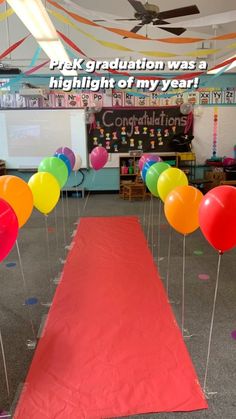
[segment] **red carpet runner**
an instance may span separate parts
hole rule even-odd
[[[70,252],[63,274],[62,281],[58,287],[49,316],[44,335],[39,342],[14,419],[56,419],[105,418],[151,412],[174,411],[188,411],[206,408],[207,404],[200,387],[193,367],[165,294],[139,223],[136,217],[108,217],[106,218],[87,218],[81,219],[73,248]]]

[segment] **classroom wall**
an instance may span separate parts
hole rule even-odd
[[[194,131],[193,150],[197,156],[197,162],[200,166],[204,165],[206,159],[212,157],[213,128],[214,106],[200,106],[200,116],[195,117],[194,126]],[[221,157],[225,156],[234,157],[233,149],[236,142],[236,106],[218,106],[219,114],[217,137],[217,156]],[[101,170],[94,175],[93,171],[86,172],[85,180],[83,185],[86,189],[93,190],[119,190],[119,181],[118,156],[112,156],[108,164],[113,168]],[[201,78],[201,84],[211,87],[236,87],[236,74],[225,74],[218,77],[205,76]],[[31,77],[29,81],[41,86],[48,86],[48,77],[39,75]],[[111,106],[111,96],[106,96],[104,106]],[[199,167],[195,177],[203,177],[203,168]],[[12,91],[16,91],[19,87],[17,83],[10,86]],[[69,185],[73,185],[74,179],[72,174],[69,180]]]

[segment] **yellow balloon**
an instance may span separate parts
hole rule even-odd
[[[55,177],[51,174],[47,172],[38,172],[33,175],[29,180],[28,184],[32,192],[34,201],[34,205],[38,210],[44,214],[49,214],[53,209],[56,205],[59,199],[60,195],[60,187]]]
[[[170,168],[161,173],[161,174],[158,179],[157,186],[158,193],[162,201],[165,202],[165,200],[168,194],[174,189],[178,186],[186,186],[188,185],[188,181],[187,177],[183,171],[177,168]]]

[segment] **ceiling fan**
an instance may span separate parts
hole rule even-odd
[[[170,28],[166,28],[161,25],[167,25],[170,23],[165,20],[184,16],[196,14],[200,13],[198,7],[195,5],[173,9],[165,11],[160,11],[158,6],[153,4],[148,3],[148,1],[144,4],[137,0],[127,0],[135,10],[134,18],[130,19],[114,19],[117,21],[141,21],[129,31],[136,33],[145,25],[152,23],[153,25],[158,27],[173,34],[178,36],[187,30],[181,27]],[[97,21],[105,21],[103,20],[94,20]]]

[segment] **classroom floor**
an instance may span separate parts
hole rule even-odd
[[[164,284],[166,284],[167,262],[169,230],[161,207],[161,219],[159,228],[159,204],[157,200],[149,201],[123,201],[118,194],[89,194],[85,199],[73,197],[63,198],[58,205],[55,213],[50,214],[47,220],[35,210],[26,226],[20,231],[18,242],[25,282],[25,288],[16,247],[0,266],[1,291],[0,296],[0,325],[6,357],[7,374],[9,381],[10,399],[8,400],[2,359],[0,355],[0,409],[14,411],[14,406],[28,370],[34,351],[27,348],[27,340],[33,340],[38,331],[49,309],[48,305],[56,288],[56,282],[68,250],[64,248],[70,244],[72,232],[76,227],[75,223],[79,216],[110,216],[135,215],[139,216],[144,230]],[[187,413],[173,413],[140,415],[136,418],[181,418],[185,419],[212,418],[234,419],[236,409],[236,388],[235,383],[236,375],[235,360],[236,340],[232,338],[231,333],[236,330],[236,307],[235,303],[236,289],[236,249],[222,256],[219,289],[216,310],[208,378],[208,389],[218,393],[209,400],[209,410]],[[186,343],[200,381],[203,384],[212,304],[213,299],[218,257],[217,253],[211,248],[199,230],[186,238],[186,293],[185,326],[193,336]],[[177,320],[180,324],[181,311],[182,251],[183,237],[174,231],[172,235],[170,275],[169,284],[170,297]],[[31,305],[24,303],[29,297],[37,299],[37,304]],[[160,241],[156,239],[160,230]],[[31,326],[33,320],[34,334]]]

